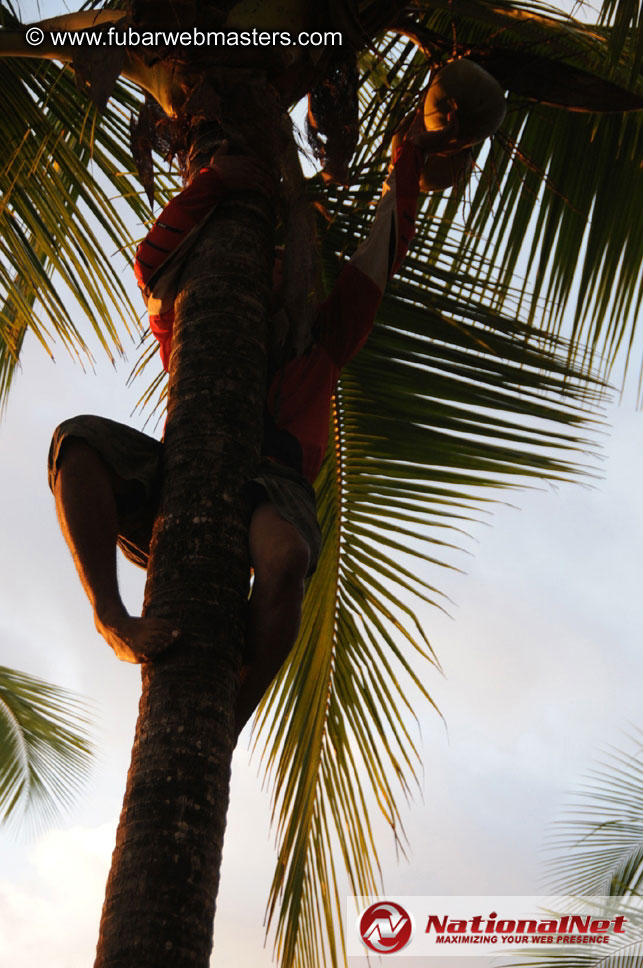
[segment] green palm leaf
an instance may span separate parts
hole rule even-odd
[[[5,308],[0,316],[0,402],[5,402],[24,335],[30,330],[50,355],[58,341],[73,355],[92,360],[90,333],[110,358],[123,354],[122,334],[139,331],[139,311],[132,304],[122,278],[121,258],[131,261],[134,242],[124,217],[127,210],[139,225],[149,219],[150,211],[132,171],[128,118],[141,104],[140,93],[134,93],[131,85],[118,84],[109,107],[100,113],[76,86],[72,72],[52,62],[0,57],[0,82],[3,92],[3,137],[0,155],[0,301]],[[18,23],[8,8],[0,4],[0,22],[8,28]],[[90,330],[82,332],[74,321],[79,306]],[[159,200],[167,197],[161,181]]]
[[[558,823],[549,845],[553,856],[547,867],[553,893],[579,896],[621,898],[628,905],[622,909],[627,917],[627,929],[623,938],[611,937],[608,951],[599,959],[595,952],[580,950],[572,953],[559,949],[552,952],[536,951],[526,953],[520,961],[513,963],[514,968],[572,966],[577,968],[633,968],[640,965],[643,954],[643,920],[640,916],[640,900],[643,890],[643,731],[637,730],[631,738],[631,750],[612,749],[608,760],[590,773],[568,811],[568,817]]]
[[[602,352],[607,373],[620,347],[630,343],[643,291],[640,268],[642,246],[640,220],[632,219],[631,206],[640,191],[643,114],[640,110],[625,116],[567,112],[530,101],[510,92],[507,118],[491,147],[478,155],[478,169],[464,204],[458,194],[431,197],[426,206],[427,215],[443,218],[444,230],[433,237],[431,262],[443,261],[453,271],[478,276],[480,290],[499,307],[505,305],[505,294],[515,287],[518,273],[529,278],[524,299],[529,302],[530,318],[541,330],[558,331],[568,305],[575,321],[571,339],[576,350],[581,342]],[[434,50],[434,61],[450,54],[452,27],[459,50],[484,63],[483,53],[499,41],[519,55],[526,73],[530,51],[546,54],[553,63],[590,65],[598,75],[616,74],[620,84],[643,92],[640,71],[632,81],[628,45],[621,44],[619,64],[611,65],[608,42],[610,31],[551,16],[552,10],[543,4],[443,3],[444,10],[428,12],[420,24],[443,43]],[[361,141],[355,169],[380,160],[400,119],[415,105],[428,79],[429,60],[412,45],[381,46],[378,71],[368,70],[362,90],[362,124],[369,133]],[[538,10],[550,15],[544,22],[536,15]],[[433,232],[427,219],[424,231]]]
[[[612,62],[617,64],[622,57],[622,52],[629,49],[631,53],[632,81],[640,71],[643,60],[643,10],[639,0],[603,0],[600,11],[599,22],[608,26],[608,41]]]
[[[631,737],[633,751],[612,750],[609,760],[590,773],[578,795],[580,803],[569,811],[569,818],[558,823],[550,847],[555,855],[547,867],[555,890],[573,890],[577,893],[617,896],[637,896],[643,893],[643,731]]]
[[[96,236],[95,224],[107,233],[107,240],[119,248],[131,238],[104,191],[86,175],[89,164],[101,159],[104,167],[115,167],[92,141],[93,112],[82,103],[67,72],[54,66],[4,60],[0,62],[0,79],[11,103],[0,175],[0,185],[3,194],[2,219],[2,269],[0,280],[4,297],[12,296],[18,313],[17,323],[27,322],[45,346],[52,340],[47,325],[34,318],[27,299],[20,293],[8,266],[18,273],[21,291],[28,288],[40,298],[51,327],[69,348],[87,351],[87,343],[71,320],[63,294],[52,283],[47,272],[55,271],[88,316],[104,347],[120,345],[112,319],[111,298],[117,307],[127,305],[124,289],[110,258],[102,253],[106,239]],[[45,253],[47,269],[33,254],[34,243]],[[120,177],[120,191],[129,189],[128,178]]]
[[[439,566],[454,567],[463,533],[494,497],[485,492],[512,486],[529,478],[567,479],[590,470],[583,466],[592,414],[584,394],[593,393],[568,364],[565,344],[550,352],[526,341],[527,331],[519,323],[480,308],[481,321],[452,321],[418,302],[423,295],[404,278],[414,272],[413,259],[384,301],[373,337],[344,374],[338,390],[327,458],[317,483],[319,515],[325,539],[320,563],[306,596],[297,651],[261,708],[256,743],[263,742],[262,763],[271,775],[279,853],[268,913],[275,918],[281,965],[301,968],[341,961],[339,874],[331,847],[342,857],[353,894],[374,894],[382,887],[370,812],[378,808],[398,842],[405,840],[399,804],[418,786],[419,751],[407,721],[420,703],[432,702],[426,680],[430,665],[439,665],[417,615],[424,606],[446,607],[439,589]]]
[[[92,747],[88,738],[88,722],[85,704],[73,693],[23,673],[0,666],[0,822],[14,820],[22,808],[41,822],[50,822],[61,808],[67,808],[87,775],[92,757]]]

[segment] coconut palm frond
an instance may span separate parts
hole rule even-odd
[[[11,296],[8,296],[0,314],[0,413],[4,409],[19,362],[20,354],[28,328],[26,322],[17,323],[18,311]],[[35,293],[31,290],[26,292],[21,286],[20,278],[16,278],[13,283],[21,293],[25,306],[29,306],[32,310],[35,299]]]
[[[548,865],[548,874],[555,890],[569,890],[590,895],[635,896],[643,894],[643,732],[639,730],[631,737],[632,749],[627,751],[610,749],[610,758],[588,775],[586,783],[579,789],[575,804],[567,810],[568,817],[557,824],[549,847],[554,856]]]
[[[455,26],[455,43],[485,43],[492,31],[494,45],[523,46],[527,43],[541,48],[556,60],[577,58],[580,66],[596,67],[588,61],[593,56],[597,58],[603,69],[597,73],[607,75],[610,71],[610,61],[605,59],[605,50],[614,46],[614,61],[622,64],[623,59],[635,56],[638,40],[637,27],[640,22],[639,0],[605,0],[594,8],[583,10],[579,3],[572,11],[538,0],[431,0],[416,0],[414,15],[418,21],[423,16],[435,17],[445,37],[448,33],[444,26]],[[614,44],[614,33],[620,37],[621,45],[618,51]]]
[[[603,354],[607,371],[621,348],[630,346],[643,291],[640,269],[643,235],[637,221],[631,218],[632,200],[640,189],[640,159],[643,148],[643,115],[611,116],[567,115],[554,109],[539,106],[521,117],[517,112],[487,155],[482,168],[453,267],[460,270],[483,252],[494,267],[490,275],[481,274],[481,285],[508,287],[519,270],[528,278],[523,303],[529,298],[528,317],[545,330],[558,332],[568,306],[573,316],[572,341],[576,349],[582,343]]]
[[[47,61],[0,58],[0,80],[5,110],[2,148],[0,152],[0,298],[5,310],[0,319],[0,383],[6,396],[24,334],[30,329],[49,353],[59,340],[71,354],[91,360],[89,332],[110,357],[123,352],[120,332],[134,333],[138,326],[138,311],[132,306],[115,253],[130,260],[134,243],[123,217],[128,208],[140,224],[149,218],[149,209],[131,171],[128,116],[141,102],[124,83],[118,85],[111,105],[100,114],[77,88],[70,71]],[[80,307],[90,324],[87,333],[76,326],[71,307]],[[10,14],[3,8],[5,22]]]
[[[417,783],[418,749],[405,721],[418,698],[431,700],[416,662],[407,653],[416,650],[429,662],[435,663],[431,648],[411,614],[408,601],[397,602],[400,587],[417,588],[422,599],[431,600],[440,596],[398,565],[398,587],[392,591],[384,584],[391,569],[390,553],[405,531],[406,520],[413,517],[413,505],[403,511],[397,534],[391,531],[378,548],[387,554],[377,562],[372,553],[378,549],[360,534],[366,529],[356,515],[351,533],[342,526],[343,495],[341,453],[328,458],[318,481],[318,507],[325,538],[321,559],[308,593],[297,652],[264,708],[258,739],[266,732],[264,766],[272,774],[279,856],[269,904],[270,918],[274,917],[281,965],[336,964],[342,952],[341,923],[340,855],[354,893],[375,893],[380,881],[369,807],[374,799],[399,842],[404,836],[398,799]],[[340,406],[336,411],[338,442],[341,434]],[[400,646],[400,631],[406,644]]]
[[[2,754],[0,761],[0,822],[13,821],[21,810],[26,810],[41,823],[51,821],[61,809],[68,806],[88,773],[93,753],[89,740],[87,710],[85,704],[73,693],[23,673],[0,666],[0,747]]]
[[[643,732],[639,728],[630,737],[630,750],[610,749],[608,758],[596,769],[590,772],[567,811],[568,816],[556,824],[549,846],[553,856],[546,868],[553,893],[577,896],[622,898],[627,919],[627,929],[623,937],[611,936],[609,948],[599,960],[595,951],[529,951],[507,968],[557,968],[562,965],[573,968],[638,968],[643,957],[643,924],[640,914],[640,901],[643,891]]]
[[[167,406],[168,384],[168,375],[161,367],[157,341],[153,337],[148,327],[143,335],[140,344],[138,357],[132,368],[128,377],[128,386],[148,372],[149,366],[154,375],[144,390],[134,408],[142,412],[149,411],[144,427],[150,422],[159,422],[163,419]]]
[[[433,234],[431,263],[444,262],[454,271],[478,276],[480,290],[500,308],[507,292],[523,285],[527,316],[542,329],[558,332],[563,314],[569,308],[574,318],[573,345],[603,354],[606,374],[621,347],[630,345],[643,292],[640,273],[641,227],[631,214],[632,201],[640,191],[640,159],[643,147],[643,111],[600,115],[537,103],[510,91],[507,118],[492,143],[477,154],[476,169],[467,189],[430,197],[425,203],[426,217],[419,229],[433,233],[429,219],[442,218],[443,232]],[[431,61],[411,43],[391,45],[389,33],[380,43],[380,61],[377,71],[364,59],[361,98],[363,135],[353,169],[362,171],[366,165],[384,171],[392,133],[405,115],[420,103],[419,96],[427,81]],[[528,18],[529,30],[541,30],[529,44],[511,24],[501,35],[520,55],[520,70],[528,70],[528,52],[538,51],[552,63],[574,64],[582,53],[584,68],[591,64],[598,80],[611,69],[605,30],[561,20],[561,58],[536,21]],[[484,62],[484,41],[499,41],[493,25],[459,18],[460,3],[426,16],[423,27],[446,42],[453,21],[459,49],[499,74],[499,65]],[[643,107],[641,76],[632,81],[625,54],[618,75],[620,89],[632,88]],[[472,3],[465,6],[491,12],[491,5]],[[494,18],[500,8],[493,4]]]
[[[125,157],[111,158],[106,152],[124,139],[125,121],[114,112],[101,125],[106,137],[97,140],[97,116],[74,87],[70,73],[47,63],[34,69],[31,62],[1,60],[0,76],[7,101],[6,135],[0,173],[3,204],[0,212],[2,247],[0,284],[5,301],[10,295],[16,315],[13,326],[27,325],[45,345],[50,346],[53,332],[72,352],[88,353],[88,344],[73,322],[68,309],[68,292],[84,311],[105,351],[122,350],[113,317],[115,307],[124,325],[132,329],[136,317],[109,250],[132,249],[133,242],[108,193],[87,169],[94,167],[107,176],[120,195],[128,197],[140,220],[146,211],[129,176],[122,174]],[[48,322],[40,322],[31,311],[30,291],[39,299]],[[34,251],[34,246],[45,255],[44,264]],[[50,277],[54,271],[58,277],[54,285]],[[110,126],[123,129],[110,132]]]
[[[385,300],[371,341],[344,373],[337,393],[328,454],[316,487],[324,542],[321,560],[306,597],[300,638],[293,657],[261,708],[256,743],[263,743],[262,763],[271,777],[279,855],[268,911],[274,919],[281,965],[302,968],[341,962],[341,885],[348,876],[351,894],[377,893],[381,885],[372,828],[374,804],[403,848],[404,836],[400,805],[418,785],[419,754],[408,720],[430,700],[430,667],[439,665],[418,616],[429,606],[449,608],[439,589],[439,567],[458,568],[468,530],[494,499],[487,488],[507,488],[530,477],[565,478],[576,473],[590,443],[582,432],[587,403],[568,395],[563,410],[551,405],[558,389],[572,382],[565,354],[551,363],[552,372],[545,372],[547,355],[500,332],[460,327],[393,294]],[[514,348],[503,358],[500,348],[504,340]],[[334,856],[341,857],[347,871],[340,874]]]
[[[640,926],[628,925],[627,937],[610,936],[609,951],[606,946],[601,945],[602,950],[598,952],[595,946],[556,946],[549,950],[533,949],[521,956],[519,961],[503,961],[505,968],[640,968],[643,951],[643,940]],[[573,947],[579,948],[574,952]]]
[[[632,80],[640,71],[643,60],[643,10],[639,0],[603,0],[600,10],[599,20],[600,24],[610,28],[608,32],[608,43],[613,62],[618,63],[624,49],[631,51],[632,69]]]

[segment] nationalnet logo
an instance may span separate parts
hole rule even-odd
[[[643,904],[641,900],[606,897],[583,897],[507,896],[503,897],[403,896],[392,898],[348,897],[346,926],[349,955],[365,955],[365,950],[390,957],[463,956],[509,954],[515,954],[517,949],[530,950],[558,947],[570,952],[580,949],[594,951],[603,958],[618,956],[620,950],[631,952],[636,948],[643,950]]]
[[[369,906],[361,915],[359,919],[359,934],[364,945],[372,951],[382,954],[398,953],[408,945],[413,935],[414,925],[412,916],[400,905],[391,901],[381,901]]]

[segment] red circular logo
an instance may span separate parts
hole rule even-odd
[[[382,901],[369,906],[360,916],[358,922],[358,930],[362,941],[365,946],[375,952],[381,954],[398,952],[407,946],[412,937],[414,926],[412,916],[402,907],[393,901]]]

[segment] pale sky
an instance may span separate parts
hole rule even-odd
[[[430,709],[419,710],[424,772],[422,791],[405,813],[410,860],[398,860],[385,828],[379,832],[387,894],[530,894],[541,889],[541,848],[548,824],[557,819],[570,792],[607,743],[621,744],[629,723],[641,725],[640,550],[643,545],[643,513],[640,502],[642,415],[635,411],[630,392],[621,406],[608,411],[613,430],[603,449],[603,479],[590,488],[565,484],[503,496],[517,507],[497,506],[488,527],[478,525],[459,560],[467,575],[441,575],[442,586],[456,602],[452,620],[434,610],[423,615],[425,628],[445,670],[445,678],[427,666],[427,685],[446,719],[447,728]],[[46,958],[47,968],[85,968],[92,964],[104,887],[131,748],[139,689],[138,669],[118,662],[94,629],[91,614],[58,528],[45,474],[50,432],[64,418],[82,412],[98,413],[142,427],[142,417],[129,417],[142,386],[126,389],[125,381],[136,352],[115,371],[100,358],[96,375],[84,372],[58,351],[55,364],[29,339],[7,412],[0,426],[0,506],[4,508],[0,565],[0,662],[76,690],[96,704],[96,740],[100,753],[93,775],[74,809],[43,836],[14,839],[0,830],[0,951],[11,968],[32,968]],[[257,760],[250,761],[243,740],[236,756],[215,937],[216,968],[271,965],[270,947],[263,949],[262,915],[276,858],[269,828],[270,799],[261,789]],[[123,561],[120,575],[132,610],[140,608],[144,574]],[[53,12],[50,5],[42,4],[42,17]]]

